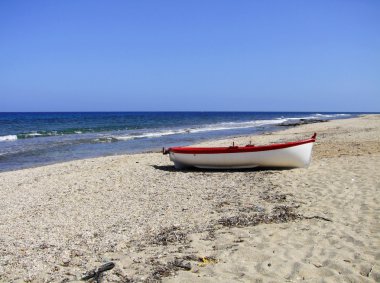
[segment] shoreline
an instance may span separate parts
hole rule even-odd
[[[314,280],[324,277],[330,278],[331,282],[342,280],[373,282],[380,279],[379,255],[375,250],[379,246],[379,191],[380,115],[368,115],[359,117],[299,126],[258,136],[242,136],[227,139],[237,144],[247,144],[251,138],[257,144],[294,140],[318,132],[310,169],[273,170],[204,171],[200,170],[176,171],[167,157],[157,153],[141,153],[84,159],[0,173],[0,180],[2,184],[0,242],[6,248],[0,252],[0,281],[16,280],[37,282],[79,279],[81,274],[108,261],[115,261],[116,267],[105,274],[105,282],[118,282],[126,279],[140,281],[152,279],[174,282],[256,280]],[[202,145],[224,146],[228,140],[204,141]]]
[[[50,163],[44,164],[37,164],[31,165],[27,167],[19,167],[0,170],[0,173],[16,171],[35,168],[48,166],[58,164],[63,164],[68,162],[72,162],[84,160],[90,160],[94,159],[112,157],[133,155],[140,154],[161,153],[161,150],[157,149],[148,149],[146,150],[133,152],[121,153],[99,156],[80,158],[77,159],[56,161]],[[289,129],[303,125],[307,125],[311,124],[327,122],[335,120],[342,120],[340,119],[324,120],[314,119],[301,119],[296,122],[286,122],[276,125],[277,129],[270,129],[269,131],[259,130],[248,136],[253,137],[271,134]],[[187,146],[191,146],[199,144],[214,143],[220,141],[227,141],[238,138],[243,138],[248,135],[242,134],[240,135],[229,135],[216,138],[212,138],[201,141],[196,142],[190,145],[184,145]],[[356,114],[358,115],[352,118],[359,117],[366,115],[367,114]],[[341,118],[344,119],[351,119],[349,118]]]
[[[256,119],[246,122],[239,126],[239,122],[216,122],[210,125],[210,132],[201,133],[207,125],[202,123],[198,126],[181,127],[163,131],[158,129],[139,134],[135,133],[135,138],[127,133],[111,132],[102,134],[102,136],[93,135],[81,129],[73,132],[77,134],[62,135],[52,132],[47,133],[42,130],[23,134],[18,134],[25,137],[18,139],[18,135],[0,136],[0,172],[4,172],[30,168],[72,161],[92,158],[159,151],[164,146],[168,147],[181,145],[186,146],[204,141],[229,139],[236,136],[257,135],[270,131],[281,131],[284,127],[288,127],[339,118],[355,117],[359,114],[348,114],[338,113],[332,114],[308,113],[295,115],[290,113],[284,113],[285,116],[273,116],[266,119],[258,114]],[[213,132],[212,128],[219,124],[223,126],[218,130]],[[142,137],[151,135],[158,137],[151,139]],[[252,128],[246,127],[245,123],[251,123]],[[184,133],[190,130],[190,136]],[[167,139],[165,133],[171,133]],[[5,137],[9,141],[1,141]],[[8,139],[14,137],[14,141]],[[72,142],[76,146],[70,146]],[[191,133],[192,128],[195,132]],[[179,132],[174,134],[180,128]]]

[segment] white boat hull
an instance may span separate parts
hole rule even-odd
[[[266,167],[274,167],[293,168],[306,167],[310,164],[313,142],[302,144],[296,146],[262,151],[227,153],[194,154],[184,153],[169,152],[170,160],[173,161],[176,168],[181,169],[188,167],[193,167],[209,169],[236,169],[243,168]]]

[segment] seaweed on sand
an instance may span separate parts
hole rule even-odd
[[[241,213],[237,215],[229,217],[224,217],[219,220],[218,223],[224,226],[229,227],[238,227],[255,226],[262,223],[268,224],[271,223],[283,223],[296,220],[302,218],[302,216],[294,212],[294,207],[291,207],[284,205],[280,206],[273,207],[271,214],[260,213],[248,214]]]
[[[192,267],[190,262],[187,261],[183,258],[175,258],[174,260],[169,262],[165,264],[157,261],[155,259],[151,259],[150,263],[153,267],[153,270],[150,275],[147,279],[146,282],[159,281],[164,277],[168,277],[173,275],[179,270],[183,270],[190,271]]]
[[[260,193],[259,197],[263,200],[267,202],[273,203],[280,202],[284,202],[287,200],[287,196],[290,196],[290,194],[275,194],[268,192],[270,191],[265,191],[261,193]]]
[[[154,235],[151,241],[152,244],[159,245],[167,245],[173,243],[180,243],[184,244],[189,242],[188,238],[187,237],[187,233],[183,231],[181,231],[180,227],[174,226],[170,226],[172,227],[165,228],[160,232],[158,234]]]
[[[280,205],[282,206],[277,206],[272,209],[272,214],[270,215],[267,223],[283,223],[293,221],[297,219],[301,219],[303,217],[302,216],[294,211],[295,207],[291,207],[286,205]]]
[[[174,274],[175,271],[167,265],[162,265],[162,264],[155,266],[155,267],[151,275],[148,279],[148,283],[151,279],[156,280],[161,280],[162,277],[168,277]]]

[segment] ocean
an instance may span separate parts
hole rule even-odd
[[[6,171],[49,164],[71,160],[111,155],[159,150],[163,147],[168,147],[176,145],[188,145],[206,140],[246,134],[258,134],[268,131],[275,131],[283,127],[277,126],[283,122],[296,121],[303,119],[319,119],[324,120],[348,118],[359,115],[356,113],[322,113],[300,112],[79,112],[73,113],[65,112],[63,113],[0,113],[0,171]]]

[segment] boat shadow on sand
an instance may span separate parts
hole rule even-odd
[[[287,167],[278,168],[272,167],[260,167],[240,169],[203,169],[194,167],[190,167],[185,169],[176,169],[174,165],[151,165],[153,168],[159,170],[167,172],[171,172],[192,173],[200,172],[217,173],[224,173],[245,172],[252,172],[273,171],[281,171],[295,169],[297,168]]]

